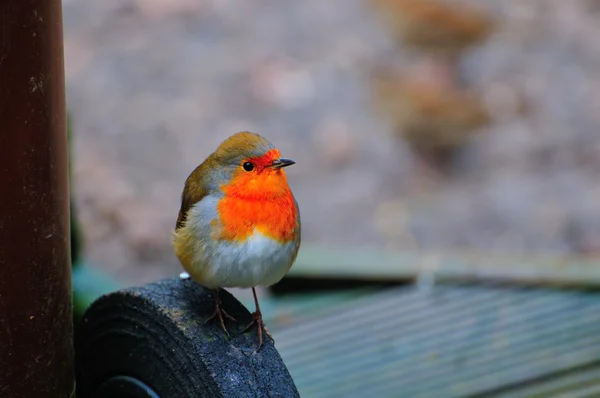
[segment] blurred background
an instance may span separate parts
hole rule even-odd
[[[75,282],[105,290],[177,276],[181,270],[172,248],[172,235],[184,182],[190,172],[229,135],[245,129],[264,135],[298,164],[285,170],[302,212],[303,247],[290,275],[274,288],[259,292],[268,324],[303,396],[362,396],[357,386],[345,387],[337,374],[316,380],[309,366],[323,347],[308,342],[299,351],[295,329],[325,335],[329,323],[356,310],[347,328],[330,333],[355,333],[344,345],[354,347],[367,335],[382,333],[360,310],[388,319],[372,300],[389,300],[390,309],[431,307],[427,316],[410,321],[415,337],[432,327],[444,330],[454,323],[450,318],[433,325],[426,323],[449,311],[431,302],[437,281],[512,282],[508,287],[441,286],[462,305],[487,315],[513,308],[531,333],[538,329],[527,313],[547,306],[548,297],[558,297],[556,305],[566,305],[574,319],[592,319],[587,326],[572,327],[596,336],[597,315],[573,313],[572,308],[596,308],[596,295],[572,290],[529,290],[523,285],[597,287],[600,277],[594,262],[600,251],[600,111],[600,2],[593,0],[349,0],[339,1],[126,0],[64,0],[67,99],[70,120],[73,202],[83,249],[77,265],[89,272]],[[430,349],[411,354],[401,350],[389,358],[368,357],[377,367],[379,396],[468,396],[518,381],[524,373],[493,377],[483,386],[464,386],[453,395],[433,390],[400,394],[392,382],[403,367],[432,360]],[[371,351],[356,355],[356,368],[343,370],[345,376],[367,372],[360,362],[372,354],[411,345],[388,328],[388,335],[370,342]],[[444,371],[456,376],[475,365],[453,359]],[[599,358],[572,357],[556,369],[579,367]],[[469,325],[457,326],[457,341],[471,341]],[[251,309],[250,291],[232,289],[233,293]],[[475,298],[489,290],[509,300]],[[489,317],[484,337],[501,328]],[[328,356],[345,362],[345,349]],[[542,300],[527,311],[518,303]],[[600,341],[587,340],[586,353]],[[575,339],[563,330],[564,342]],[[553,368],[530,378],[559,371]],[[405,315],[393,316],[401,326]],[[599,371],[590,380],[600,380]]]

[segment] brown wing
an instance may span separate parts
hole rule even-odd
[[[203,171],[205,163],[202,163],[189,175],[185,183],[181,198],[181,205],[176,224],[175,230],[177,230],[184,226],[187,218],[187,214],[189,210],[193,205],[201,200],[208,194],[203,179]]]

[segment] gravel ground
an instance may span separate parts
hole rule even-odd
[[[396,54],[380,23],[362,1],[280,0],[243,2],[227,0],[64,0],[65,40],[68,103],[74,126],[74,184],[78,209],[86,233],[86,254],[93,263],[136,284],[180,272],[170,244],[184,178],[225,138],[238,130],[251,130],[265,135],[298,164],[289,169],[288,177],[302,209],[304,243],[340,247],[356,245],[434,250],[461,249],[528,252],[593,253],[600,247],[600,185],[596,182],[600,171],[600,25],[596,2],[576,0],[519,0],[487,1],[500,27],[486,43],[463,56],[460,68],[465,83],[482,92],[489,101],[518,94],[528,101],[531,111],[521,118],[497,113],[494,123],[474,139],[461,156],[454,172],[440,180],[427,180],[418,170],[415,158],[401,141],[394,139],[386,122],[374,115],[367,88],[370,67],[386,58],[401,64],[411,62],[408,55]]]

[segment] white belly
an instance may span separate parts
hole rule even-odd
[[[278,242],[259,233],[255,232],[244,244],[235,244],[223,243],[215,245],[210,261],[206,262],[202,273],[205,285],[217,287],[250,287],[262,285],[267,286],[277,283],[281,280],[292,264],[292,244],[283,245]],[[198,258],[199,262],[204,263],[203,258]]]
[[[294,260],[297,247],[295,242],[283,244],[256,231],[244,243],[232,243],[223,241],[205,240],[198,240],[194,247],[192,261],[187,270],[192,279],[209,288],[224,287],[240,287],[245,288],[259,286],[268,286],[279,282],[290,268]],[[198,206],[190,211],[187,225],[191,233],[198,232],[210,224],[204,206]]]

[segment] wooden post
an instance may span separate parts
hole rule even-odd
[[[60,0],[1,0],[0,5],[0,396],[4,398],[72,397],[74,388],[69,232],[69,198],[67,168],[67,151],[62,29],[62,5]]]

